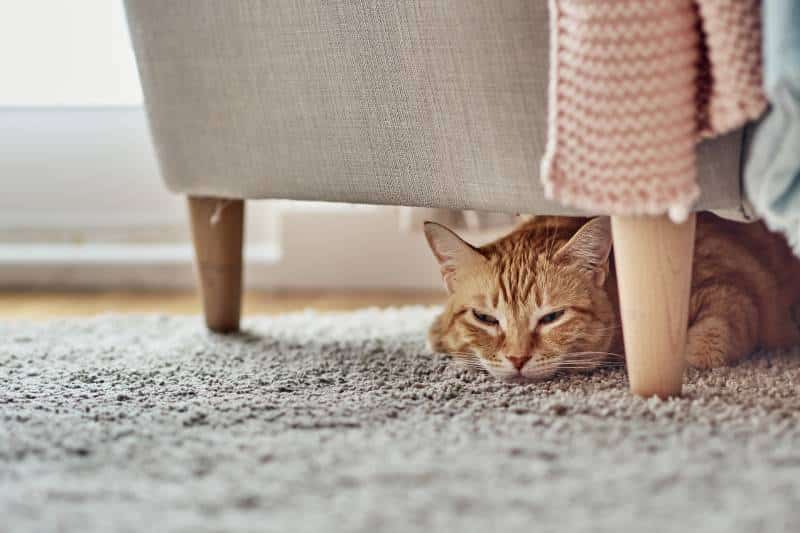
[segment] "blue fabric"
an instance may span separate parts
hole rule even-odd
[[[770,229],[785,233],[795,253],[800,256],[800,0],[764,0],[762,5],[764,81],[766,96],[772,106],[756,129],[745,170],[745,191],[756,212],[762,216]]]

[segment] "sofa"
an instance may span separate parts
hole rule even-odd
[[[482,210],[513,213],[587,215],[546,200],[538,176],[545,145],[548,73],[548,17],[546,1],[513,0],[125,0],[152,135],[167,188],[188,198],[198,273],[208,328],[220,333],[239,329],[243,218],[244,200],[275,198]],[[634,393],[665,396],[681,393],[694,223],[674,224],[664,216],[612,216],[612,224],[628,370]],[[746,134],[741,130],[700,144],[698,166],[702,195],[695,209],[746,214],[740,183]]]

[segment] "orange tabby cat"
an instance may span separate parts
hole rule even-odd
[[[433,349],[450,354],[470,366],[482,368],[497,377],[515,382],[548,378],[560,370],[589,370],[619,359],[623,351],[609,218],[534,217],[505,237],[476,249],[444,226],[426,222],[425,235],[440,265],[449,294],[448,302],[430,329],[429,340]],[[800,263],[795,259],[782,237],[770,233],[762,224],[741,224],[725,220],[709,213],[700,213],[697,222],[686,356],[690,365],[703,369],[737,362],[758,347],[773,348],[800,343]]]

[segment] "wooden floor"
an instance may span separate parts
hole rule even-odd
[[[129,292],[123,291],[101,292],[69,292],[8,291],[0,293],[0,319],[9,318],[42,319],[69,316],[86,316],[107,313],[145,313],[200,314],[201,308],[197,294],[190,292]],[[357,291],[283,291],[279,292],[247,292],[244,298],[244,315],[275,314],[310,309],[325,311],[350,310],[373,306],[384,307],[420,304],[424,305],[441,303],[444,299],[443,293],[433,292]]]

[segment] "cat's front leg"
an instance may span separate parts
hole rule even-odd
[[[758,312],[755,302],[740,288],[728,285],[709,285],[692,293],[690,325],[687,334],[686,358],[689,365],[701,369],[715,368],[736,363],[751,353],[756,347],[758,340]]]

